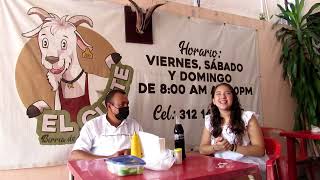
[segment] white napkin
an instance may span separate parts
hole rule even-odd
[[[311,126],[311,132],[315,133],[319,133],[320,132],[320,128],[316,126],[312,125]]]
[[[160,138],[157,136],[153,134],[144,132],[139,132],[140,141],[142,146],[143,156],[142,160],[143,159],[146,163],[145,168],[153,170],[159,170],[157,171],[163,170],[167,170],[173,165],[175,161],[175,157],[173,155],[171,150],[165,148],[165,140],[164,138]]]
[[[164,138],[160,138],[157,136],[153,134],[145,132],[138,132],[142,148],[144,158],[148,159],[156,156],[160,156],[161,152],[163,152],[165,149],[165,140]]]
[[[228,151],[223,151],[219,152],[216,152],[214,155],[215,157],[220,158],[233,160],[237,160],[241,159],[244,155],[241,154],[236,152]]]

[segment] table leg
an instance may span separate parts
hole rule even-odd
[[[289,180],[296,180],[297,175],[296,164],[296,153],[295,142],[295,138],[287,137],[287,148],[288,164],[288,176]]]

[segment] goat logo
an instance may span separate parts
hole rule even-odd
[[[22,33],[22,36],[30,39],[26,44],[20,54],[16,69],[16,81],[18,92],[24,104],[27,108],[26,113],[29,118],[35,117],[38,119],[37,130],[41,144],[66,144],[73,143],[79,133],[79,129],[88,120],[101,114],[105,113],[103,101],[104,97],[109,90],[115,88],[119,88],[128,92],[131,82],[133,73],[133,69],[129,66],[121,64],[121,55],[114,50],[110,43],[97,33],[89,29],[78,25],[85,24],[93,28],[93,22],[89,17],[82,15],[78,15],[70,17],[67,15],[61,17],[38,7],[34,7],[28,10],[28,15],[36,15],[41,18],[42,23],[37,27],[29,31]],[[118,72],[122,72],[122,76],[117,75]]]

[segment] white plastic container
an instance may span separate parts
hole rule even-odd
[[[144,169],[145,162],[141,159],[134,156],[128,155],[124,156],[121,156],[113,158],[110,158],[106,160],[108,170],[113,174],[120,176],[134,175],[141,174],[143,173]]]

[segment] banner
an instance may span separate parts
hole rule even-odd
[[[179,16],[158,10],[153,14],[152,25],[153,44],[127,43],[126,39],[124,7],[105,1],[13,1],[5,0],[0,4],[1,47],[0,52],[2,63],[0,77],[3,84],[0,90],[2,95],[0,129],[0,169],[10,169],[56,165],[65,163],[72,147],[82,127],[85,122],[106,112],[104,98],[110,89],[119,88],[125,90],[129,96],[130,116],[138,121],[145,131],[166,138],[167,147],[173,148],[173,131],[176,117],[182,119],[187,149],[196,149],[200,142],[200,138],[204,125],[204,117],[211,99],[211,90],[214,85],[225,82],[233,85],[245,110],[252,110],[261,115],[259,71],[258,66],[256,31],[252,29],[193,18]]]

